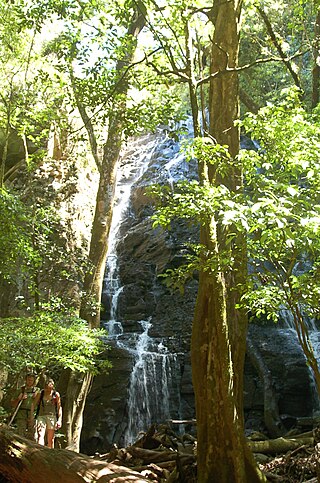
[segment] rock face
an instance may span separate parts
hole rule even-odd
[[[317,408],[318,403],[314,388],[313,378],[306,364],[305,358],[294,330],[289,328],[282,328],[274,326],[263,327],[253,324],[249,328],[248,335],[254,343],[255,349],[262,356],[264,363],[271,374],[274,392],[278,403],[279,413],[284,426],[288,430],[297,425],[297,420],[311,416]],[[266,431],[263,418],[264,402],[263,386],[260,378],[247,357],[245,369],[245,383],[244,400],[246,423],[247,429]]]
[[[115,314],[119,329],[116,335],[109,338],[108,343],[112,348],[107,355],[113,365],[109,375],[96,377],[85,408],[81,451],[90,454],[107,452],[113,444],[126,445],[153,422],[160,423],[170,419],[191,419],[195,417],[191,375],[190,352],[191,327],[198,283],[196,277],[188,281],[183,292],[172,292],[159,276],[167,270],[180,266],[188,249],[188,243],[195,243],[198,239],[198,227],[177,221],[172,224],[170,231],[152,228],[153,207],[145,191],[150,184],[157,183],[173,186],[179,179],[195,179],[198,171],[194,162],[187,163],[179,151],[179,144],[168,138],[162,138],[149,161],[147,170],[132,187],[129,207],[118,232],[115,247],[117,259],[117,274],[121,288],[118,292]],[[276,327],[260,328],[256,326],[250,328],[251,335],[272,374],[280,412],[289,427],[297,417],[311,416],[314,406],[311,380],[302,352],[292,331],[279,331]],[[258,375],[248,359],[245,374],[245,412],[247,428],[265,430],[263,422],[263,387]],[[103,315],[105,321],[110,319],[112,302],[105,293],[102,302],[105,308]]]

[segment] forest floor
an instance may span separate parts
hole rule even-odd
[[[135,443],[131,447],[118,449],[116,447],[106,455],[98,455],[103,460],[129,467],[138,472],[149,481],[158,482],[196,483],[196,439],[189,435],[178,436],[167,426],[163,425],[157,428],[153,426]],[[317,472],[320,467],[320,453],[317,445],[304,443],[312,438],[305,438],[311,433],[306,433],[301,436],[301,445],[299,438],[290,439],[282,438],[268,441],[267,454],[259,453],[254,453],[260,469],[265,475],[268,482],[291,483],[318,483]],[[286,450],[294,440],[297,448],[290,450]],[[282,451],[277,453],[280,444]]]
[[[108,453],[89,456],[64,449],[51,449],[19,436],[6,426],[0,427],[0,483],[32,483],[36,481],[49,483],[59,481],[66,483],[92,482],[103,483],[110,482],[117,483],[130,481],[138,483],[197,483],[197,467],[196,463],[197,445],[196,437],[188,434],[177,435],[169,425],[151,426],[136,442],[125,448],[118,448],[115,444]],[[248,442],[261,471],[265,476],[268,483],[317,483],[320,475],[320,431],[315,430],[270,440],[259,433],[250,436]]]
[[[272,458],[268,462],[259,465],[260,468],[267,477],[268,481],[283,483],[318,483],[317,472],[317,466],[319,466],[319,457],[316,453],[314,448],[302,446],[301,448],[287,453],[283,455],[278,455]]]

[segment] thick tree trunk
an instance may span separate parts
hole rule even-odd
[[[84,455],[80,455],[71,451],[65,450],[54,450],[39,445],[15,434],[6,429],[0,429],[0,481],[16,483],[33,483],[37,482],[41,483],[45,482],[50,483],[54,482],[69,483],[94,482],[107,482],[118,483],[126,481],[131,481],[136,483],[150,481],[145,479],[137,472],[124,467],[96,460]]]
[[[198,481],[211,483],[243,482],[247,481],[245,476],[244,457],[244,438],[242,434],[243,430],[237,409],[237,396],[234,383],[235,377],[231,355],[230,336],[228,326],[226,310],[226,288],[222,273],[215,277],[211,274],[203,273],[200,277],[198,297],[194,320],[192,339],[192,355],[193,381],[196,399],[197,432],[198,448]]]
[[[86,401],[87,395],[91,388],[92,380],[93,376],[89,374],[78,373],[78,372],[67,369],[62,374],[61,380],[59,382],[59,389],[61,394],[63,410],[63,425],[62,430],[65,436],[65,440],[62,444],[68,449],[74,451],[80,452],[80,438],[83,420],[83,413]]]
[[[244,237],[232,226],[232,233],[237,233],[230,246],[227,229],[221,227],[216,219],[212,218],[201,230],[201,243],[219,260],[223,261],[225,250],[234,258],[232,270],[206,270],[200,274],[198,295],[193,325],[192,342],[192,366],[196,405],[198,451],[198,483],[253,483],[265,480],[259,471],[244,436],[243,405],[243,377],[247,327],[247,318],[245,312],[236,308],[246,276],[246,258]],[[236,72],[216,74],[229,68],[236,67],[238,61],[240,2],[234,0],[227,2],[220,2],[216,0],[213,4],[214,35],[212,41],[210,99],[210,133],[217,143],[227,145],[232,159],[226,173],[220,174],[212,162],[206,167],[200,166],[200,180],[227,186],[231,192],[242,193],[242,174],[235,159],[239,151],[239,130],[233,125],[239,114],[238,78]]]

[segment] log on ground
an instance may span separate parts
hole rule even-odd
[[[34,442],[17,435],[7,428],[0,428],[0,480],[16,483],[54,483],[58,482],[65,483],[81,483],[85,482],[114,483],[127,482],[142,483],[148,481],[139,473],[126,467],[104,462],[89,457],[89,456],[62,449],[52,449],[41,446]]]
[[[314,437],[286,438],[281,437],[276,439],[261,441],[248,441],[248,444],[252,452],[256,453],[271,454],[286,453],[287,451],[291,451],[302,446],[312,446],[314,442]]]

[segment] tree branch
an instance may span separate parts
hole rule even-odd
[[[153,68],[157,75],[162,76],[170,75],[174,75],[181,78],[183,82],[189,82],[190,78],[189,77],[182,69],[172,70],[161,70],[152,62],[147,62],[147,65]]]
[[[280,43],[277,38],[270,21],[267,15],[263,9],[257,5],[256,8],[265,23],[268,33],[272,42],[274,46],[278,52],[283,62],[286,66],[291,75],[296,86],[302,91],[301,83],[299,78],[297,74],[294,70],[291,64],[292,56],[289,60],[286,56],[282,48]]]
[[[87,115],[87,122],[91,122],[94,118],[104,107],[107,103],[113,96],[117,90],[118,87],[122,82],[129,71],[136,66],[146,61],[147,62],[148,57],[151,56],[161,49],[162,48],[158,48],[148,54],[145,54],[143,58],[140,60],[129,64],[114,85],[108,96],[106,97],[104,101],[100,106],[98,110],[96,111],[90,116]],[[80,131],[88,125],[84,121],[84,125],[77,129],[73,130],[70,134],[74,134]],[[147,65],[151,65],[150,63]]]
[[[258,65],[270,62],[285,62],[283,61],[289,62],[293,59],[300,56],[305,54],[307,52],[300,52],[284,59],[281,57],[270,57],[262,59],[258,59],[252,63],[246,64],[242,66],[231,68],[228,67],[224,70],[213,73],[198,81],[197,86],[201,85],[210,81],[210,79],[215,78],[228,73],[237,72],[241,72],[257,65]]]
[[[258,105],[240,86],[239,91],[240,101],[245,105],[248,110],[255,114],[259,111],[259,107]]]
[[[83,122],[88,134],[89,141],[91,148],[92,154],[99,172],[101,172],[102,165],[101,160],[98,153],[98,146],[96,137],[92,123],[92,118],[87,113],[86,109],[81,100],[78,94],[78,89],[76,84],[76,80],[71,66],[70,65],[69,73],[72,87],[76,103],[78,109]]]

